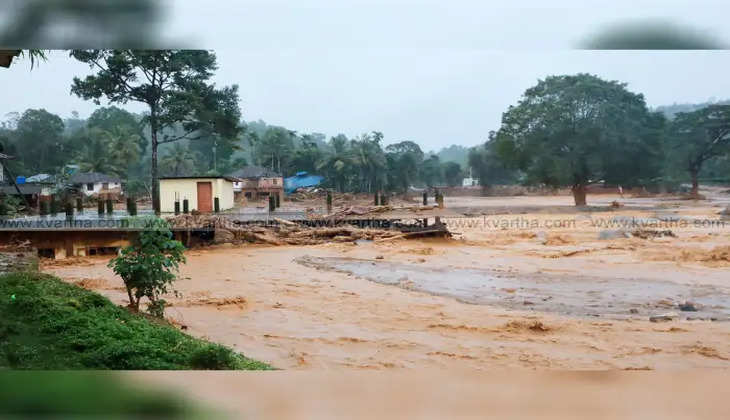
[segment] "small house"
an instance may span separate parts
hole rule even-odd
[[[74,173],[70,178],[69,182],[75,186],[78,190],[78,191],[86,196],[103,195],[121,195],[122,189],[121,179],[117,177],[95,172],[90,172],[82,173]]]
[[[462,184],[463,187],[472,187],[479,186],[479,181],[477,178],[467,177],[463,179]]]
[[[283,200],[284,184],[283,177],[279,173],[260,166],[246,166],[228,175],[237,180],[234,183],[234,192],[239,195],[251,200],[258,200],[273,195],[279,195],[280,200]]]
[[[202,213],[209,213],[214,211],[215,198],[218,198],[221,211],[232,209],[234,205],[234,183],[237,179],[221,176],[178,176],[164,177],[160,179],[160,210],[164,213],[173,213],[175,209],[175,203],[179,201],[181,212],[183,208],[183,200],[188,200],[188,211],[195,210]]]

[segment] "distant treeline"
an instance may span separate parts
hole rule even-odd
[[[324,175],[327,186],[340,191],[371,192],[376,190],[405,191],[411,186],[423,187],[460,185],[463,178],[471,174],[486,186],[493,184],[550,184],[532,176],[524,168],[510,163],[498,149],[498,133],[494,131],[483,145],[470,148],[454,144],[435,152],[424,152],[415,141],[401,141],[386,145],[383,134],[377,131],[350,138],[342,134],[328,138],[322,133],[301,133],[259,120],[241,123],[244,129],[237,140],[222,142],[212,135],[160,146],[160,175],[211,174],[227,174],[246,165],[264,166],[287,176],[303,171]],[[9,113],[0,123],[0,139],[5,153],[18,157],[8,163],[13,173],[28,176],[41,173],[60,174],[64,165],[75,164],[83,171],[98,172],[121,176],[132,189],[149,193],[150,177],[150,134],[145,125],[145,116],[112,106],[99,108],[87,119],[80,118],[77,113],[65,119],[41,109],[29,109],[22,113]],[[658,142],[662,150],[659,174],[662,179],[678,182],[692,179],[684,163],[667,157],[675,151],[667,142]],[[699,179],[721,180],[730,178],[730,159],[727,154],[719,153],[701,166]],[[697,111],[713,105],[730,103],[725,101],[665,106],[655,109],[666,115],[668,123],[681,112]],[[176,135],[174,127],[166,130],[168,135]]]

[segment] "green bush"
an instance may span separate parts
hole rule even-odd
[[[212,344],[199,349],[192,354],[191,359],[191,364],[195,369],[210,370],[229,370],[236,369],[236,359],[234,353],[228,348],[218,345]]]

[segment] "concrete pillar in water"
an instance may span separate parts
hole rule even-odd
[[[189,203],[188,199],[184,199],[183,202],[183,212],[184,214],[188,214],[189,212]]]
[[[137,210],[136,201],[133,197],[128,197],[126,201],[127,203],[127,210],[130,216],[136,216],[137,214]]]
[[[51,196],[50,211],[53,216],[56,216],[58,212],[58,203],[56,200],[55,194]]]
[[[64,210],[66,217],[67,220],[72,220],[74,215],[74,209],[72,204],[70,201],[66,201],[65,205],[64,206]]]

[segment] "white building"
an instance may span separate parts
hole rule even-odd
[[[87,196],[102,194],[122,194],[122,189],[121,180],[117,177],[99,173],[89,172],[91,173],[76,173],[71,176],[70,182],[78,188],[80,192]]]
[[[479,181],[477,178],[467,177],[468,178],[464,178],[462,184],[463,187],[470,187],[477,186],[479,185]]]

